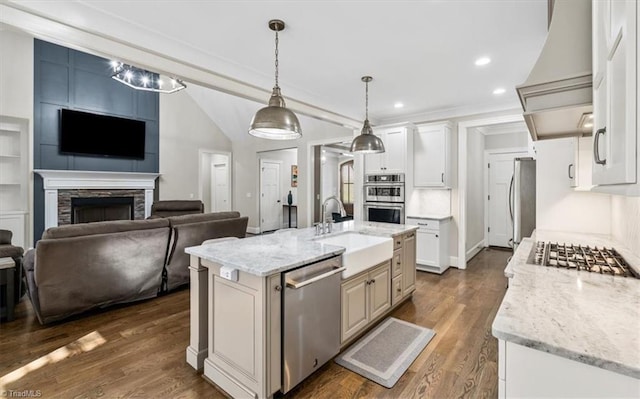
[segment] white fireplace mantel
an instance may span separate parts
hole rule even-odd
[[[58,190],[63,189],[125,189],[136,190],[140,189],[145,190],[145,218],[150,215],[156,178],[160,175],[156,173],[120,172],[94,171],[58,170],[43,170],[37,169],[33,171],[43,178],[43,186],[45,193],[45,228],[54,227],[58,226]]]

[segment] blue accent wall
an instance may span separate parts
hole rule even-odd
[[[159,94],[151,92],[132,89],[112,79],[109,60],[35,39],[34,50],[34,169],[136,172],[144,172],[155,173],[159,172]],[[60,154],[58,146],[59,140],[59,115],[62,108],[70,109],[146,121],[145,150],[145,160],[137,160]],[[44,195],[42,180],[37,173],[34,178],[34,239],[38,241],[44,229]]]

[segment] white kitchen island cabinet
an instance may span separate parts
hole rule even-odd
[[[305,290],[329,274],[313,276],[302,282],[288,281],[289,272],[302,266],[331,263],[333,268],[330,274],[337,277],[334,298],[340,297],[341,264],[344,247],[319,242],[314,234],[314,228],[296,230],[282,234],[258,236],[237,240],[222,241],[185,249],[191,256],[191,293],[190,344],[186,351],[187,363],[197,370],[203,369],[204,376],[232,397],[269,398],[292,387],[308,373],[294,379],[287,387],[286,376],[285,359],[288,355],[285,336],[290,333],[303,336],[290,328],[298,318],[293,316],[293,324],[287,324],[286,298],[293,298],[282,293],[292,288]],[[380,320],[401,303],[392,304],[391,295],[392,272],[391,267],[392,250],[388,259],[382,265],[371,265],[349,282],[364,277],[363,287],[355,287],[351,292],[354,298],[359,294],[358,289],[365,287],[364,300],[353,300],[354,307],[365,303],[364,313],[365,323],[353,330],[352,338],[373,322]],[[337,236],[343,233],[355,231],[364,234],[396,237],[414,233],[415,226],[350,221],[336,224],[333,233],[324,236]],[[335,328],[326,331],[335,331],[336,352],[342,345],[340,336],[343,305],[335,300]],[[319,355],[310,372],[314,371],[318,361]],[[287,348],[298,348],[302,345],[294,345]]]
[[[636,0],[594,0],[592,5],[593,21],[593,83],[594,117],[592,179],[594,184],[599,186],[596,190],[616,194],[640,195],[638,152],[640,145],[637,133],[640,129],[639,120],[638,87],[640,58],[638,23],[640,8]]]

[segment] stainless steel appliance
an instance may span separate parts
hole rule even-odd
[[[514,158],[514,173],[512,177],[509,192],[509,199],[510,213],[513,224],[513,236],[512,241],[514,253],[523,238],[531,236],[536,224],[536,161],[532,158],[528,157]]]
[[[531,250],[527,263],[551,267],[575,269],[579,271],[581,270],[603,274],[619,276],[640,278],[640,275],[632,268],[627,263],[624,259],[614,248],[598,247],[538,241]]]
[[[368,221],[392,223],[400,224],[404,223],[405,195],[405,174],[365,174],[364,191],[364,219]]]
[[[282,392],[286,393],[336,355],[340,348],[340,325],[341,321],[340,294],[341,271],[343,271],[341,255],[296,269],[282,274],[284,290],[283,294],[282,363],[282,373],[283,379]]]

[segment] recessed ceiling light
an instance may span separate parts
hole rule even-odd
[[[503,88],[496,88],[493,92],[494,95],[500,95],[505,93],[507,91]]]
[[[475,65],[478,66],[483,66],[489,64],[491,61],[492,60],[488,57],[482,57],[477,59],[476,58]]]
[[[400,102],[396,102],[395,104],[394,102],[394,108],[398,109],[399,108],[403,108],[404,106],[404,104]]]

